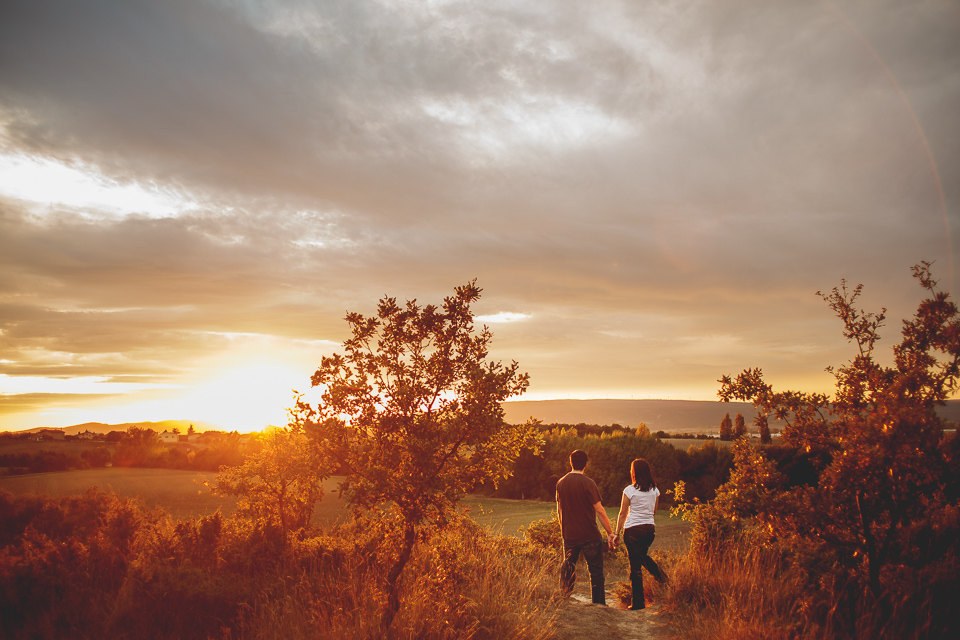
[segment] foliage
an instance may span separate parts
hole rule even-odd
[[[524,536],[528,543],[538,548],[553,550],[557,552],[562,552],[563,546],[563,541],[559,519],[554,512],[554,516],[551,520],[541,519],[531,523],[524,531]]]
[[[735,440],[740,438],[746,435],[747,431],[746,427],[745,420],[742,414],[738,413],[737,414],[734,421],[733,438]]]
[[[117,466],[132,466],[141,467],[158,465],[165,452],[165,448],[154,429],[135,427],[130,427],[118,443],[114,459]]]
[[[759,413],[755,419],[755,425],[757,428],[760,435],[760,440],[761,444],[766,445],[771,444],[772,440],[767,414]]]
[[[384,597],[377,584],[391,550],[378,539],[385,534],[393,541],[399,531],[361,516],[326,535],[297,542],[296,555],[312,560],[301,573],[288,577],[279,588],[261,597],[239,626],[239,636],[250,640],[271,638],[361,640],[373,637],[426,640],[455,638],[541,640],[553,637],[556,604],[554,600],[553,557],[514,538],[487,534],[468,519],[452,514],[445,527],[427,527],[411,555],[410,568],[399,583],[402,604],[389,631],[384,634],[378,620]]]
[[[383,297],[374,317],[350,312],[346,317],[353,336],[343,344],[345,353],[323,358],[311,382],[322,389],[322,400],[314,407],[298,399],[292,422],[303,426],[323,460],[340,465],[346,476],[340,491],[359,512],[390,508],[400,519],[402,531],[398,555],[383,579],[388,598],[382,625],[387,628],[399,607],[398,581],[425,522],[443,522],[466,492],[487,480],[495,482],[507,475],[521,448],[537,446],[538,436],[532,424],[516,426],[504,423],[501,402],[526,390],[529,376],[520,372],[516,362],[506,366],[487,360],[492,335],[486,327],[475,332],[471,305],[479,299],[481,291],[474,282],[458,287],[439,307],[410,301],[400,306],[395,298]]]
[[[870,608],[884,616],[918,610],[924,593],[955,590],[957,581],[960,499],[957,489],[956,438],[947,439],[935,410],[956,390],[960,366],[960,313],[945,293],[937,291],[927,262],[914,268],[914,274],[928,294],[912,319],[903,322],[902,341],[893,348],[893,366],[881,365],[873,355],[885,314],[864,313],[854,307],[862,287],[848,291],[844,282],[823,298],[843,322],[845,337],[858,346],[852,362],[833,371],[837,384],[835,396],[792,391],[775,392],[758,369],[748,369],[734,378],[723,376],[719,396],[724,400],[751,400],[764,414],[786,421],[783,440],[787,449],[753,449],[745,439],[734,444],[735,469],[712,504],[694,509],[699,547],[715,547],[724,540],[744,540],[784,554],[809,578],[810,594],[825,592],[836,600],[834,622],[840,632],[855,628],[855,616],[840,614]],[[956,630],[957,619],[944,608],[931,611],[929,633],[934,636]],[[902,625],[883,622],[881,636],[895,637]]]
[[[286,550],[289,534],[309,527],[316,502],[322,498],[322,481],[326,476],[317,466],[305,436],[296,424],[291,428],[270,428],[260,434],[241,465],[222,467],[216,479],[214,494],[238,497],[237,517],[246,519],[267,534],[276,533],[282,549]]]
[[[604,505],[619,506],[623,488],[630,483],[630,463],[637,458],[646,458],[652,467],[665,505],[672,499],[668,493],[677,481],[684,481],[687,486],[687,495],[702,500],[712,499],[717,487],[726,481],[733,458],[729,449],[708,441],[684,451],[662,441],[658,437],[622,431],[601,432],[595,436],[589,431],[569,427],[543,432],[544,441],[538,452],[523,450],[515,462],[512,475],[501,482],[497,488],[485,487],[485,491],[500,498],[554,500],[556,483],[569,469],[569,453],[577,448],[586,451],[589,458],[586,474],[597,483]]]
[[[138,502],[91,490],[84,495],[56,500],[32,495],[16,497],[0,490],[0,637],[16,640],[32,638],[68,638],[208,640],[212,638],[378,638],[377,613],[384,599],[378,584],[398,549],[381,543],[402,540],[402,528],[390,520],[361,518],[323,535],[314,534],[291,539],[288,564],[262,563],[263,537],[243,519],[222,518],[219,514],[176,522],[159,510],[147,511]],[[553,582],[545,553],[517,539],[489,535],[467,519],[453,513],[447,528],[426,528],[410,559],[412,569],[400,582],[403,605],[387,638],[496,638],[545,639],[551,632]]]
[[[55,637],[178,637],[190,634],[201,638],[215,632],[236,613],[245,587],[243,579],[202,569],[196,560],[205,556],[207,568],[214,568],[210,550],[220,543],[217,514],[197,524],[201,536],[191,548],[181,544],[188,528],[174,527],[164,512],[145,510],[138,502],[92,490],[83,495],[57,500],[36,496],[13,497],[0,491],[0,636],[7,638]]]
[[[733,425],[728,412],[722,419],[719,430],[719,436],[721,440],[728,441],[733,439]]]

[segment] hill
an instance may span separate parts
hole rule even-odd
[[[503,404],[507,423],[521,424],[531,417],[537,418],[546,424],[576,424],[580,423],[604,425],[616,424],[634,428],[644,422],[652,433],[661,430],[671,433],[713,433],[718,431],[720,422],[727,412],[733,417],[738,413],[743,414],[751,430],[755,411],[750,403],[724,403],[715,401],[603,399],[587,400],[510,401]],[[108,433],[112,431],[125,431],[130,427],[150,428],[158,432],[177,428],[185,434],[190,425],[198,432],[219,429],[214,425],[199,421],[169,420],[168,421],[109,424],[94,422],[80,424],[58,429],[70,436],[87,430],[98,433]],[[960,400],[951,400],[937,411],[945,421],[956,423],[960,422]],[[783,424],[771,420],[770,425],[775,431]],[[47,428],[37,427],[24,432],[36,432]]]
[[[742,413],[751,427],[755,411],[750,403],[725,403],[710,401],[659,400],[618,400],[596,399],[585,400],[512,401],[504,403],[506,419],[509,423],[522,423],[532,416],[545,423],[576,424],[580,423],[606,425],[613,424],[634,428],[643,422],[651,432],[661,430],[673,433],[704,433],[717,432],[723,416],[728,413],[733,417],[738,413]]]
[[[178,420],[168,420],[156,422],[142,422],[115,424],[108,424],[96,422],[91,422],[60,428],[40,427],[24,430],[23,433],[33,433],[50,429],[62,431],[67,435],[74,435],[86,431],[105,434],[114,431],[125,431],[131,427],[149,428],[157,432],[169,431],[175,428],[179,429],[180,433],[186,434],[191,424],[197,433],[217,429],[212,425],[200,421]]]
[[[586,400],[509,401],[503,404],[507,423],[519,424],[531,417],[538,418],[544,423],[576,424],[580,423],[605,425],[616,424],[627,427],[635,427],[643,422],[652,433],[661,430],[672,433],[714,433],[719,431],[720,421],[727,412],[733,417],[739,412],[743,415],[750,430],[756,413],[751,403],[708,401],[662,400],[617,400],[600,399]],[[960,422],[960,400],[949,400],[946,406],[939,408],[938,412],[945,421]],[[772,420],[769,425],[776,431],[783,424]]]

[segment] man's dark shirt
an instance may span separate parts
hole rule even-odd
[[[597,515],[593,505],[601,501],[597,487],[594,481],[580,473],[570,472],[558,481],[556,488],[556,493],[562,536],[564,540],[586,540],[597,539],[600,533],[596,523]]]

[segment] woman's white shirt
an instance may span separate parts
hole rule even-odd
[[[631,484],[624,489],[623,494],[629,499],[630,505],[629,511],[624,526],[624,528],[646,524],[654,524],[654,515],[657,499],[660,493],[656,486],[645,492],[638,489]]]

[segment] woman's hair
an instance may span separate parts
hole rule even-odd
[[[656,487],[656,483],[654,479],[652,471],[648,463],[645,459],[639,458],[633,461],[631,465],[631,478],[636,489],[646,492]]]

